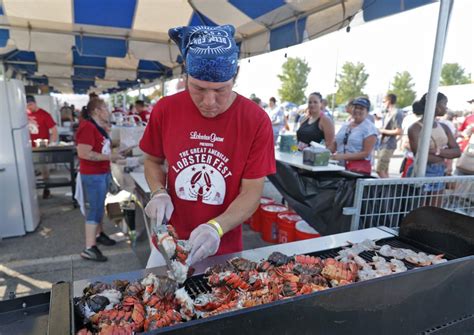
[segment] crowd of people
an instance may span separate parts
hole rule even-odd
[[[413,176],[413,165],[417,147],[418,136],[421,129],[427,94],[413,104],[411,113],[397,107],[397,96],[391,92],[383,98],[383,108],[370,112],[371,104],[368,98],[363,96],[352,99],[346,104],[347,121],[340,125],[336,125],[332,115],[326,108],[327,102],[318,91],[308,95],[306,110],[294,116],[296,137],[298,144],[298,149],[302,150],[312,142],[324,145],[332,152],[332,159],[340,161],[347,170],[370,175],[374,171],[379,178],[389,178],[390,164],[397,150],[402,151],[403,159],[399,169],[401,178]],[[439,148],[440,152],[436,159],[429,157],[426,176],[439,176],[457,174],[474,174],[473,168],[468,167],[465,151],[472,134],[473,115],[469,116],[460,124],[455,113],[447,110],[447,97],[439,92],[436,110],[436,117],[430,147],[430,152]],[[265,110],[272,121],[274,142],[277,143],[278,135],[290,130],[288,123],[289,113],[285,113],[284,109],[276,103],[276,99],[272,96]],[[253,98],[253,101],[263,108],[260,98]],[[462,159],[453,167],[454,160],[462,155]],[[467,102],[472,105],[474,114],[474,99]],[[445,134],[444,140],[433,136],[441,136]],[[430,164],[437,161],[436,168]]]

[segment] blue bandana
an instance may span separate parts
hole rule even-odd
[[[238,50],[234,38],[235,28],[230,25],[225,25],[216,27],[202,26],[186,26],[174,28],[169,30],[169,35],[178,46],[184,59],[187,73],[194,78],[199,80],[213,82],[225,82],[233,78],[237,72],[238,62]]]

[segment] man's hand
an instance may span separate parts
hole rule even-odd
[[[117,161],[124,158],[121,154],[117,153],[112,153],[110,156],[110,161],[115,163]]]
[[[159,193],[154,195],[152,199],[150,200],[145,208],[145,211],[148,217],[152,219],[156,219],[157,224],[162,224],[164,218],[169,220],[171,216],[174,209],[170,196],[166,193]]]
[[[187,263],[191,265],[204,259],[215,254],[219,248],[220,242],[220,238],[217,230],[208,224],[201,224],[192,231],[190,235],[189,241],[191,245],[191,251],[188,257]]]

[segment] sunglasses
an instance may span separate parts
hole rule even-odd
[[[343,145],[346,146],[348,142],[348,139],[351,133],[352,129],[352,128],[348,126],[348,128],[346,130],[345,135],[343,139]]]

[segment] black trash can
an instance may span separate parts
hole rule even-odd
[[[343,207],[352,207],[353,203],[357,179],[362,178],[368,178],[367,176],[345,171],[335,172],[312,172],[296,168],[284,163],[277,161],[277,173],[268,177],[271,182],[283,196],[290,207],[322,235],[327,235],[349,231],[351,223],[351,216],[343,215]]]

